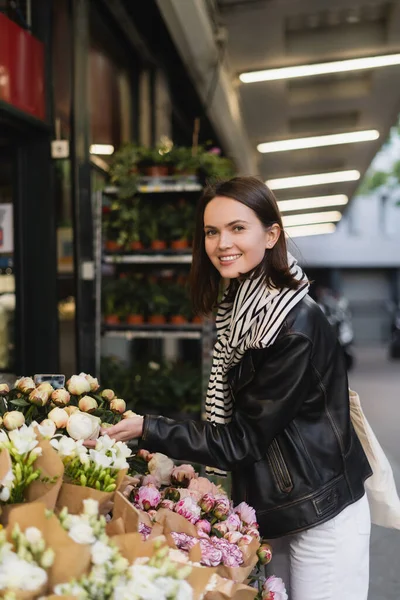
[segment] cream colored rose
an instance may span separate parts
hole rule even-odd
[[[79,400],[78,405],[80,410],[84,412],[91,412],[98,408],[98,406],[97,401],[93,398],[89,396],[84,396]]]

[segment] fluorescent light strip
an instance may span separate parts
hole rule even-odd
[[[100,155],[112,155],[114,152],[114,146],[109,144],[92,144],[89,149],[89,150],[91,154]]]
[[[346,171],[341,171],[326,173],[306,175],[293,177],[289,177],[267,180],[266,184],[271,190],[292,188],[299,187],[304,187],[324,184],[357,181],[360,177],[359,171],[355,170],[344,170]]]
[[[348,204],[348,197],[343,194],[338,194],[334,195],[315,197],[294,199],[278,201],[278,207],[281,212],[286,212],[310,209],[313,208],[321,208],[333,206],[342,206]]]
[[[285,228],[285,232],[286,232],[289,238],[318,235],[332,233],[335,231],[336,227],[334,223],[323,223],[325,224],[320,224],[301,226],[297,226]]]
[[[261,153],[269,153],[287,151],[336,145],[372,141],[379,138],[379,132],[376,130],[366,130],[362,131],[358,131],[345,133],[324,135],[293,139],[262,143],[257,146],[257,150]]]
[[[292,78],[312,76],[376,68],[398,65],[400,64],[400,54],[392,54],[390,55],[374,56],[321,63],[277,68],[243,73],[239,75],[239,79],[244,83],[279,80]]]
[[[288,227],[302,225],[308,225],[320,223],[336,222],[340,221],[342,214],[338,211],[327,211],[323,212],[307,213],[285,216],[282,219],[284,227]]]

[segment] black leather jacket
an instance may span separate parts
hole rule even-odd
[[[161,417],[146,416],[140,445],[152,452],[158,451],[177,459],[191,461],[221,468],[232,472],[232,496],[235,503],[246,501],[256,509],[261,535],[271,538],[304,530],[333,518],[347,506],[364,496],[364,480],[371,475],[371,469],[350,421],[347,375],[341,349],[331,327],[320,309],[309,297],[305,297],[289,314],[275,344],[265,349],[248,351],[240,363],[229,371],[229,382],[235,405],[233,420],[227,425],[214,425],[204,422],[179,422]]]

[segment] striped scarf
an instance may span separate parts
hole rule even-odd
[[[208,421],[215,425],[226,424],[231,421],[234,408],[228,384],[228,370],[239,363],[248,349],[261,349],[273,344],[289,312],[308,292],[309,284],[303,271],[292,256],[288,253],[288,258],[291,272],[296,280],[304,282],[296,289],[277,289],[271,288],[262,283],[262,277],[251,279],[246,279],[240,283],[233,302],[225,301],[226,293],[219,307],[216,319],[217,337],[213,352],[213,360],[206,398],[206,416]],[[225,472],[215,468],[207,467],[207,473],[224,476]]]

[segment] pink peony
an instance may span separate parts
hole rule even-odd
[[[232,513],[226,520],[224,523],[227,527],[228,531],[240,531],[242,523],[238,515],[234,513]]]
[[[237,543],[237,544],[239,547],[251,544],[253,542],[254,538],[251,536],[247,534],[243,535]]]
[[[197,492],[193,491],[188,488],[179,488],[180,499],[183,499],[188,497],[192,498],[198,504],[201,499],[201,495]]]
[[[215,498],[212,494],[208,493],[201,498],[199,504],[201,508],[201,509],[205,514],[210,513],[213,509],[216,503],[216,499]]]
[[[151,532],[151,527],[150,527],[146,525],[141,522],[139,522],[138,528],[138,532],[141,534],[142,538],[144,541],[147,540],[147,539]]]
[[[201,563],[205,566],[211,567],[215,567],[221,564],[223,559],[222,551],[214,546],[208,539],[200,539],[200,544],[202,555]]]
[[[265,543],[261,545],[260,546],[257,551],[257,555],[259,559],[259,563],[262,565],[266,565],[267,564],[271,561],[272,557],[272,550],[270,545],[266,543]]]
[[[204,533],[208,536],[210,534],[211,530],[211,526],[210,522],[204,519],[202,519],[198,521],[197,520],[196,527],[199,533],[199,535]]]
[[[179,485],[182,487],[188,487],[191,480],[197,477],[197,475],[192,465],[186,464],[174,467],[171,474],[171,481],[173,485]]]
[[[183,533],[172,532],[171,535],[177,548],[181,550],[189,552],[191,548],[197,544],[198,542],[197,538],[195,538],[187,534]]]
[[[281,578],[273,576],[271,576],[264,582],[262,592],[262,600],[288,600],[288,595],[286,591],[285,585]]]
[[[253,525],[257,523],[257,520],[255,510],[244,501],[234,508],[234,511],[246,525]]]
[[[257,528],[253,527],[248,527],[250,528],[246,528],[241,532],[247,535],[249,535],[253,538],[257,540],[260,540],[260,534]]]
[[[221,495],[222,490],[206,478],[202,477],[198,477],[191,480],[189,485],[189,489],[198,492],[203,496],[206,494],[210,494],[214,496],[217,495]]]
[[[213,513],[216,518],[220,520],[226,520],[231,510],[231,505],[229,499],[225,496],[219,495],[216,499],[216,503],[213,510]]]
[[[159,507],[168,509],[172,511],[174,511],[175,503],[171,500],[167,499],[163,499],[165,500],[162,500]]]
[[[161,495],[159,491],[156,487],[151,484],[140,487],[135,497],[135,501],[139,508],[143,510],[148,511],[152,509],[157,508],[161,500]]]
[[[187,497],[177,502],[175,506],[175,513],[179,514],[194,524],[200,519],[201,511],[200,507],[198,505],[191,497]]]
[[[230,543],[235,544],[237,545],[240,539],[243,537],[241,533],[237,531],[227,531],[229,532],[225,534],[224,538],[228,540]]]
[[[149,509],[147,513],[150,518],[153,522],[156,520],[157,512],[157,510],[153,509]]]
[[[222,556],[223,564],[228,567],[237,567],[242,564],[244,560],[243,555],[241,551],[237,545],[231,543],[227,540],[223,538],[211,538],[214,546],[222,552]]]
[[[155,476],[151,474],[150,474],[143,476],[141,483],[142,486],[145,486],[150,484],[155,486],[155,487],[159,488],[161,484],[160,483],[159,479]]]
[[[222,537],[228,533],[228,529],[225,522],[220,522],[213,525],[212,530],[213,534],[219,537]]]

